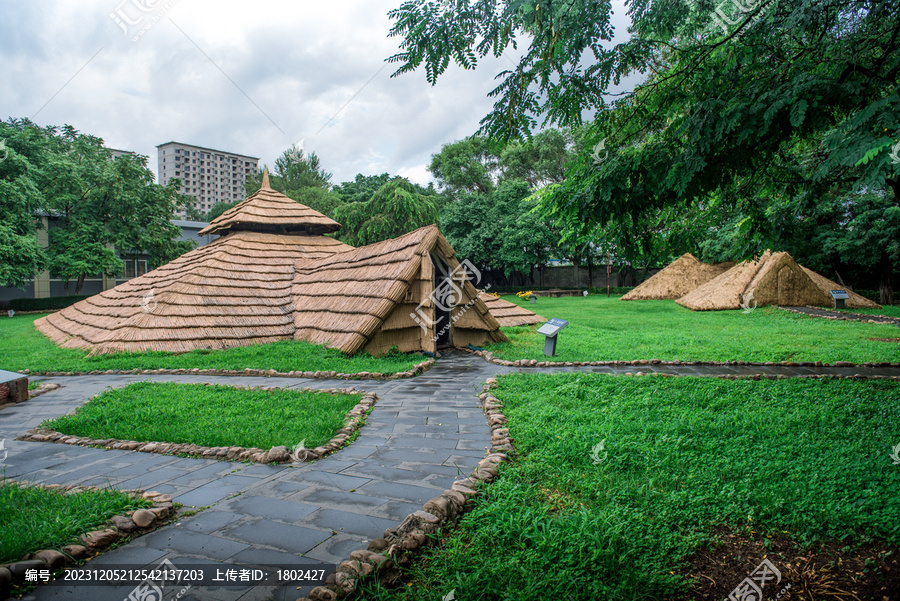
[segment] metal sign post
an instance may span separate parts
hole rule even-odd
[[[546,335],[543,353],[546,356],[554,356],[555,354],[558,333],[570,323],[561,319],[553,318],[541,326],[537,331],[540,334]]]

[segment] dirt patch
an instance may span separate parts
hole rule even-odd
[[[868,340],[873,341],[887,342],[894,343],[900,343],[900,338],[868,338]]]
[[[686,599],[718,601],[733,599],[740,601],[767,601],[777,599],[781,601],[809,601],[825,599],[832,601],[900,601],[900,548],[880,541],[857,546],[847,541],[835,541],[804,548],[797,542],[785,537],[744,536],[725,529],[714,531],[715,542],[690,557],[690,568],[683,573],[692,584]]]

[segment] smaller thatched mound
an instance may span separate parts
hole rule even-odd
[[[807,305],[828,306],[831,302],[830,297],[822,291],[787,252],[772,253],[767,250],[757,261],[743,262],[677,300],[678,304],[694,310],[725,310],[768,305],[801,306]]]
[[[734,266],[734,262],[727,262],[715,264],[707,264],[703,263],[690,253],[686,253],[666,267],[623,296],[620,300],[673,300],[681,297],[730,269]]]
[[[482,291],[478,296],[487,306],[491,314],[499,323],[501,327],[513,327],[518,326],[531,325],[544,322],[545,318],[513,303],[487,293]]]
[[[881,308],[881,305],[845,288],[845,287],[805,267],[801,266],[803,270],[812,280],[821,291],[830,297],[830,291],[835,290],[846,290],[849,296],[845,303],[845,308]]]

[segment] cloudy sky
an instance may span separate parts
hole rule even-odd
[[[350,180],[357,174],[397,173],[423,184],[431,179],[425,167],[441,145],[471,135],[493,104],[487,94],[495,85],[494,76],[518,57],[486,58],[474,72],[453,68],[433,88],[425,81],[424,70],[391,79],[394,67],[383,60],[397,51],[398,39],[386,36],[392,22],[386,14],[403,0],[334,0],[330,2],[201,0],[42,0],[38,2],[0,0],[4,17],[0,22],[0,118],[27,117],[41,125],[69,124],[83,132],[102,137],[108,146],[149,155],[151,168],[156,172],[156,145],[176,141],[256,156],[269,166],[285,149],[300,141],[307,152],[316,151],[335,183]],[[620,0],[615,5],[619,36],[625,34],[627,20]]]

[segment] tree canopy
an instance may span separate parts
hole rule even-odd
[[[427,79],[433,83],[452,61],[472,69],[480,56],[500,55],[520,39],[527,45],[515,69],[500,73],[494,108],[482,121],[482,133],[503,140],[528,136],[542,117],[543,124],[578,125],[588,110],[597,113],[584,137],[588,147],[568,164],[565,181],[542,199],[549,217],[565,226],[568,237],[578,237],[611,223],[638,222],[667,210],[679,215],[725,216],[711,229],[710,242],[731,238],[732,259],[748,258],[767,245],[788,244],[787,230],[820,210],[815,208],[827,194],[846,201],[840,220],[830,222],[847,234],[853,223],[876,225],[882,242],[900,237],[893,212],[900,204],[900,165],[889,154],[900,142],[900,4],[886,0],[765,0],[749,3],[685,0],[633,0],[626,3],[632,23],[628,41],[612,44],[611,4],[600,0],[577,0],[561,3],[550,0],[475,0],[439,4],[410,0],[391,12],[391,35],[402,37],[400,53],[388,59],[400,65],[394,76],[424,65]],[[883,301],[891,301],[891,274],[900,264],[890,245],[868,242],[880,276]],[[608,92],[626,76],[642,78],[634,90],[613,98]],[[790,217],[776,229],[772,215],[787,208]],[[881,209],[871,209],[879,197]]]
[[[101,273],[116,276],[124,270],[119,254],[146,254],[151,268],[170,261],[191,248],[193,243],[175,240],[182,231],[170,221],[175,211],[187,199],[178,195],[178,179],[165,186],[155,184],[145,156],[127,155],[114,158],[101,139],[77,132],[72,126],[42,128],[25,119],[0,122],[0,138],[5,140],[9,155],[0,164],[0,254],[3,258],[0,276],[6,285],[19,286],[45,268],[65,282],[75,279],[77,295],[86,277]],[[51,217],[54,225],[49,232],[50,244],[45,250],[36,240],[36,231],[42,227],[41,216]]]

